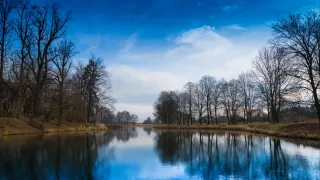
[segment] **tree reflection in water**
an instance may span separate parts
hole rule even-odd
[[[282,141],[278,139],[274,139],[261,136],[255,136],[248,134],[238,134],[219,132],[214,133],[202,132],[175,132],[169,131],[165,132],[158,131],[155,139],[156,143],[155,148],[163,164],[168,164],[172,165],[182,163],[186,165],[186,170],[190,177],[195,176],[205,179],[235,178],[248,179],[293,179],[312,179],[310,174],[307,161],[303,158],[298,158],[283,151],[282,145]]]
[[[9,142],[5,139],[0,140],[1,147],[0,148],[0,178],[9,179],[33,180],[40,179],[89,179],[97,179],[97,177],[105,179],[109,179],[110,169],[110,160],[114,159],[115,157],[113,148],[108,147],[110,143],[115,139],[125,142],[133,137],[137,137],[137,132],[135,128],[132,128],[128,130],[111,131],[104,133],[68,134],[37,136],[25,138],[18,137],[16,142],[11,141]],[[99,173],[97,170],[97,166],[99,166]],[[14,137],[9,139],[11,140],[15,138]]]
[[[150,136],[153,129],[150,127],[143,127],[143,129],[148,135],[149,136]]]
[[[245,179],[320,179],[319,166],[320,159],[316,159],[320,156],[309,152],[320,152],[318,149],[303,148],[287,141],[249,134],[239,134],[219,131],[212,133],[204,131],[200,132],[181,131],[154,131],[150,129],[140,129],[133,128],[121,130],[111,131],[100,133],[65,134],[25,137],[16,137],[0,138],[0,180],[21,180],[54,179],[58,180],[69,179],[173,179]]]

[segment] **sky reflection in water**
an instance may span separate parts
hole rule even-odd
[[[154,131],[144,128],[133,128],[129,130],[120,130],[94,134],[67,134],[43,136],[17,137],[9,137],[0,139],[0,180],[13,179],[21,180],[26,179],[57,179],[61,180],[68,179],[169,179],[300,179],[320,179],[320,149],[301,145],[281,140],[247,134],[236,134],[224,132],[209,133],[205,132],[192,132]]]

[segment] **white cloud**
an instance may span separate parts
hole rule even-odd
[[[121,53],[117,56],[121,58],[122,62],[129,62],[125,65],[114,64],[108,67],[112,74],[112,81],[114,89],[114,95],[120,103],[116,105],[117,110],[122,110],[126,109],[133,113],[141,114],[140,121],[148,116],[152,116],[153,109],[152,106],[161,90],[180,90],[186,82],[199,80],[204,75],[212,75],[218,78],[223,78],[228,79],[235,78],[242,72],[251,68],[251,63],[258,51],[266,42],[268,38],[264,33],[252,33],[249,28],[243,33],[238,35],[236,34],[229,37],[223,35],[214,28],[209,26],[205,26],[198,28],[189,30],[174,38],[170,38],[170,42],[174,42],[169,47],[150,51],[144,53],[140,53],[133,51],[129,53]],[[238,26],[232,25],[233,29],[241,29]]]
[[[141,69],[136,68],[125,65],[112,65],[108,68],[112,75],[112,82],[115,89],[121,89],[121,94],[117,94],[117,92],[115,92],[116,95],[121,96],[128,93],[137,95],[141,94],[150,93],[158,93],[162,90],[178,89],[184,84],[185,80],[174,74],[169,72],[159,71],[153,71],[141,68]]]
[[[160,92],[166,90],[180,89],[184,84],[185,80],[176,75],[172,73],[160,71],[152,71],[145,69],[139,69],[124,65],[111,65],[108,69],[111,73],[112,84],[113,86],[113,96],[117,99],[118,103],[117,102],[116,106],[117,111],[121,111],[126,110],[139,116],[140,121],[146,120],[147,116],[152,117],[153,108],[153,104],[157,97]]]
[[[201,75],[208,74],[213,75],[219,78],[226,78],[228,79],[236,77],[241,71],[251,68],[251,62],[256,55],[258,50],[262,45],[261,40],[257,41],[251,37],[235,39],[231,39],[221,35],[212,27],[205,26],[195,29],[193,29],[184,33],[176,39],[177,46],[167,51],[165,55],[166,59],[170,59],[170,66],[179,67],[179,74],[184,76],[184,78],[193,81],[199,79]]]

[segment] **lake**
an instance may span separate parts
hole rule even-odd
[[[90,133],[70,133],[51,135],[14,136],[0,138],[0,180],[25,180],[50,179],[54,180],[81,179],[92,179],[97,180],[117,179],[121,180],[130,179],[160,180],[173,179],[254,179],[295,179],[299,180],[308,179],[320,179],[320,149],[316,146],[312,147],[299,143],[247,133],[228,132],[220,131],[212,132],[180,131],[163,131],[137,127],[124,130],[111,130],[106,132]]]

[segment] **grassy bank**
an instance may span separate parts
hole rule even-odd
[[[182,129],[205,130],[231,130],[244,131],[263,134],[274,136],[290,138],[298,138],[305,139],[320,140],[320,123],[314,122],[310,122],[306,123],[296,123],[278,124],[260,123],[248,124],[228,125],[224,124],[218,125],[188,125],[190,126],[184,125],[169,125],[167,124],[155,125],[154,128],[161,129],[175,129],[177,130]]]
[[[106,126],[102,124],[89,124],[71,123],[63,122],[58,126],[56,121],[51,121],[47,122],[37,119],[33,120],[31,125],[29,120],[25,118],[0,118],[0,136],[13,135],[33,134],[38,133],[50,133],[69,132],[86,131],[107,130],[107,126]]]

